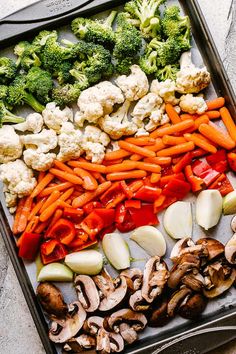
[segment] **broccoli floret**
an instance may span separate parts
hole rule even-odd
[[[34,66],[39,66],[42,64],[41,63],[40,59],[36,53],[36,50],[37,48],[26,41],[21,41],[15,46],[14,50],[14,54],[18,56],[17,63],[16,61],[17,66],[21,65],[21,67],[27,70],[31,67]]]
[[[72,77],[76,80],[76,87],[80,87],[80,90],[83,90],[89,87],[89,82],[86,75],[79,69],[79,65],[78,64],[77,66],[75,62],[74,68],[70,70],[70,73]]]
[[[16,74],[17,68],[16,64],[12,59],[5,57],[0,57],[0,84],[5,84],[14,79]]]
[[[52,95],[53,101],[57,103],[60,106],[64,106],[76,101],[79,96],[81,91],[79,86],[76,85],[78,84],[65,84],[67,85],[55,87],[53,90]]]
[[[27,83],[26,76],[22,75],[18,75],[14,80],[9,86],[7,101],[10,105],[14,106],[15,105],[22,105],[25,103],[32,107],[34,111],[38,112],[42,112],[45,107],[37,101],[35,97],[30,93],[27,90]]]
[[[152,48],[148,47],[145,52],[143,56],[140,59],[139,64],[142,70],[147,74],[152,74],[156,72],[157,70],[157,51],[153,50]]]
[[[169,79],[175,82],[177,73],[180,69],[178,64],[174,65],[168,65],[163,68],[158,69],[157,73],[156,74],[156,78],[160,81],[164,81],[168,79]]]
[[[157,66],[159,66],[163,67],[170,64],[175,64],[178,60],[182,51],[181,46],[180,46],[178,41],[174,38],[169,37],[165,42],[159,41],[156,39],[152,39],[150,43],[148,44],[147,49],[148,50],[151,48],[155,50],[157,53]]]
[[[71,79],[70,71],[72,68],[72,63],[68,61],[63,61],[57,69],[57,71],[54,71],[54,75],[53,75],[58,81],[60,85],[62,85],[70,81]]]
[[[35,94],[36,98],[42,103],[44,104],[50,101],[50,94],[53,87],[53,81],[51,75],[46,71],[38,67],[32,67],[27,74],[26,78],[27,82],[26,81],[26,86],[30,93]]]
[[[130,74],[130,67],[132,66],[133,62],[133,58],[127,57],[128,58],[121,59],[117,59],[115,65],[115,72],[119,74],[126,75]]]
[[[135,19],[139,19],[140,23],[140,29],[142,33],[145,38],[159,38],[161,27],[161,20],[159,14],[159,9],[160,5],[166,2],[166,0],[132,0],[125,4],[124,9],[132,15]]]
[[[43,30],[42,31],[41,30],[37,36],[36,36],[32,42],[32,45],[40,51],[41,48],[45,46],[46,43],[49,38],[55,38],[53,39],[57,40],[58,36],[56,31],[55,30],[51,31]]]
[[[116,36],[116,42],[113,53],[115,59],[122,60],[126,58],[133,58],[134,62],[142,45],[142,41],[140,33],[134,26],[130,24],[127,18],[127,14],[125,13],[119,13],[117,17],[117,29],[115,34]]]
[[[5,123],[21,123],[25,121],[25,119],[21,117],[19,117],[10,112],[6,107],[3,101],[0,100],[0,127],[2,127],[2,124]]]
[[[117,13],[116,11],[112,11],[108,17],[103,21],[93,20],[85,18],[80,17],[73,20],[71,26],[72,30],[77,37],[86,41],[87,42],[91,42],[105,46],[109,47],[113,46],[115,41],[115,37],[114,33],[112,29],[112,24],[115,18]]]
[[[0,85],[0,100],[6,101],[4,100],[7,98],[8,92],[8,87],[5,85]]]

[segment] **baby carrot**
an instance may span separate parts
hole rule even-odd
[[[159,131],[160,127],[158,127],[158,128],[152,131],[149,135],[149,137],[156,139],[158,137],[157,132]],[[166,127],[170,127],[172,125],[169,123],[167,123],[161,126],[162,128]]]
[[[35,233],[39,233],[39,234],[43,232],[48,226],[50,222],[50,218],[49,220],[47,220],[43,222],[39,222],[39,223],[35,229],[34,231]]]
[[[17,229],[18,233],[20,233],[24,231],[27,225],[28,218],[31,210],[33,199],[29,196],[28,196],[25,201],[21,210],[21,213],[18,221],[18,225]]]
[[[163,137],[165,135],[171,135],[175,133],[183,131],[193,126],[194,126],[194,120],[189,119],[189,120],[182,121],[173,125],[169,127],[163,128],[159,128],[157,134],[159,137]]]
[[[199,115],[193,114],[183,113],[185,114],[181,114],[180,116],[181,120],[193,119],[194,120],[199,117],[197,116]]]
[[[213,111],[208,111],[204,113],[208,116],[209,119],[215,119],[220,118],[220,112],[216,110],[211,110]]]
[[[114,165],[115,164],[119,164],[123,162],[123,159],[118,159],[114,160],[105,160],[103,161],[103,165],[108,166]]]
[[[205,114],[201,116],[194,121],[194,125],[190,128],[185,131],[184,133],[191,133],[197,130],[201,124],[207,124],[209,123],[209,119],[207,115]]]
[[[152,183],[156,183],[160,180],[161,176],[161,174],[159,173],[152,173],[150,178],[150,182]]]
[[[137,163],[137,168],[142,170],[151,172],[155,173],[159,173],[161,171],[161,167],[158,165],[152,163],[144,162],[140,162],[142,161],[138,162]]]
[[[106,181],[104,177],[100,174],[102,173],[96,172],[94,172],[90,171],[90,172],[94,177],[94,178],[98,180],[99,183],[104,183]]]
[[[200,134],[184,134],[184,138],[185,137],[187,141],[191,141],[197,146],[203,149],[208,152],[213,153],[211,154],[216,153],[217,150],[216,147],[209,143],[203,139],[202,140]]]
[[[224,124],[225,125],[228,132],[231,138],[236,142],[236,126],[232,117],[229,111],[226,107],[222,107],[220,110],[221,117]]]
[[[74,188],[70,188],[64,192],[60,197],[58,200],[62,201],[66,201],[73,193],[74,192]]]
[[[42,192],[47,185],[54,179],[54,175],[50,173],[47,173],[44,177],[36,186],[31,194],[31,198],[34,198],[35,197]]]
[[[45,177],[46,172],[44,171],[40,171],[38,175],[38,181],[37,179],[38,183]]]
[[[175,124],[181,122],[181,120],[178,114],[175,109],[171,104],[167,103],[165,106],[165,109],[168,116],[172,123]]]
[[[60,197],[60,192],[58,190],[54,190],[49,196],[45,202],[42,206],[39,212],[40,212],[40,214],[46,209],[54,202]]]
[[[37,226],[39,222],[39,216],[34,216],[29,222],[26,227],[25,230],[25,232],[34,232],[34,231]]]
[[[125,141],[129,142],[130,143],[138,146],[142,146],[153,145],[155,144],[155,139],[151,138],[148,136],[146,137],[136,137],[138,138],[130,137],[125,139]]]
[[[54,216],[53,216],[51,221],[48,227],[48,230],[55,224],[57,220],[58,220],[62,217],[63,213],[64,212],[60,209],[57,209],[55,212]]]
[[[59,184],[55,184],[55,186],[45,188],[39,195],[39,197],[43,197],[47,196],[53,192],[54,191],[62,191],[69,188],[69,187],[73,186],[73,184],[69,182],[63,182]]]
[[[30,221],[33,217],[37,215],[39,211],[45,202],[46,200],[46,198],[43,198],[39,200],[35,205],[31,211],[28,217],[28,221]]]
[[[111,182],[110,181],[106,181],[98,186],[98,188],[94,191],[90,192],[86,192],[81,195],[73,200],[72,205],[75,208],[81,207],[98,196],[104,192],[111,186]]]
[[[105,167],[103,165],[95,164],[90,162],[78,161],[71,161],[67,164],[73,167],[79,167],[90,171],[104,173],[105,171]]]
[[[146,171],[140,170],[133,170],[131,171],[125,172],[121,172],[111,173],[107,175],[107,180],[112,181],[128,179],[141,178],[146,177],[147,174]]]
[[[151,146],[146,146],[145,148],[148,150],[153,151],[155,152],[160,150],[166,147],[162,141],[162,139],[158,138],[157,137],[155,144]],[[143,156],[139,154],[132,154],[130,158],[130,160],[134,161],[138,161],[144,158],[143,157]]]
[[[92,175],[91,173],[86,170],[78,167],[74,169],[74,171],[78,176],[82,178],[83,182],[82,186],[83,186],[84,189],[89,190],[93,190],[97,188],[98,186],[98,184],[96,180]]]
[[[216,98],[210,101],[206,102],[208,108],[208,112],[209,111],[221,108],[222,107],[225,105],[225,99],[223,97],[220,97]]]
[[[142,147],[137,146],[133,144],[127,143],[129,142],[123,141],[122,140],[118,142],[118,143],[121,148],[130,152],[133,153],[148,157],[155,157],[155,155],[156,155],[154,151],[150,151],[149,149]]]
[[[165,157],[182,154],[183,153],[193,150],[195,146],[193,142],[185,142],[187,143],[181,144],[164,149],[158,152],[157,151],[157,156],[164,157]]]
[[[12,227],[13,234],[17,234],[18,233],[19,219],[20,221],[21,213],[22,213],[26,198],[21,198],[18,203],[14,219],[13,228]]]
[[[61,178],[74,184],[82,184],[83,182],[83,180],[77,176],[73,174],[63,171],[53,168],[52,168],[48,171],[57,177]]]
[[[176,145],[181,144],[186,142],[185,138],[183,137],[177,137],[168,135],[164,135],[162,139],[163,143],[166,145]]]
[[[131,155],[131,152],[129,152],[123,149],[118,149],[120,150],[110,151],[112,152],[107,152],[105,155],[104,160],[115,160],[117,159],[126,157]],[[102,172],[100,171],[99,171],[97,172]]]
[[[212,125],[206,124],[201,124],[199,128],[200,133],[204,135],[205,137],[221,146],[222,147],[228,150],[229,150],[235,147],[235,143],[227,133],[224,133],[219,130],[220,129],[215,128],[213,124]]]
[[[155,164],[162,166],[170,165],[171,163],[171,157],[155,157],[151,158],[144,158],[144,160],[142,161]]]
[[[74,174],[73,170],[64,163],[58,160],[54,160],[54,166],[61,170],[69,173]]]
[[[137,162],[129,160],[125,160],[125,161],[119,164],[115,164],[111,166],[107,166],[106,171],[106,173],[119,172],[132,170],[136,168],[137,168]]]

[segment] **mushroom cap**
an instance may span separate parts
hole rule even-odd
[[[186,274],[194,269],[199,269],[200,267],[200,260],[198,256],[193,254],[188,253],[181,256],[171,269],[170,274],[168,281],[168,286],[173,289],[177,288],[182,279]]]
[[[223,254],[225,249],[223,244],[219,241],[215,239],[211,238],[200,238],[196,243],[197,245],[201,245],[205,247],[206,248],[208,252],[208,256],[207,258],[208,260],[212,260]]]
[[[236,233],[236,215],[232,218],[231,223],[231,228],[234,233]]]
[[[137,333],[129,324],[125,323],[121,323],[119,327],[119,330],[122,337],[125,341],[126,343],[131,344],[137,340],[138,339],[138,335]]]
[[[84,322],[83,329],[86,333],[88,333],[92,335],[96,335],[97,334],[99,329],[103,327],[103,318],[98,316],[91,316]]]
[[[77,275],[74,281],[77,294],[78,298],[78,299],[81,303],[86,311],[87,312],[93,312],[97,310],[99,306],[100,300],[97,288],[92,278],[86,275]]]
[[[230,264],[236,264],[236,233],[235,233],[230,240],[229,240],[225,246],[225,256],[227,260]]]
[[[126,308],[115,312],[105,319],[107,328],[107,325],[110,330],[114,330],[122,323],[126,323],[130,325],[135,331],[141,331],[147,324],[147,320],[144,314],[131,310],[131,309]],[[104,325],[105,327],[105,322]]]
[[[55,315],[56,317],[61,318],[65,317],[68,311],[67,305],[64,301],[63,296],[61,292],[56,286],[51,283],[47,282],[43,282],[38,285],[36,292],[41,304],[43,308],[47,313],[51,315]]]
[[[152,311],[149,318],[148,325],[151,327],[161,327],[165,325],[169,320],[169,318],[167,314],[167,306],[168,302],[167,299],[164,299],[158,306],[157,308]]]
[[[108,332],[108,334],[110,342],[111,351],[114,352],[122,352],[124,349],[124,341],[121,335],[117,333],[112,332]]]
[[[109,336],[108,337],[108,333],[104,328],[100,328],[97,335],[96,339],[97,339],[96,351],[98,351],[102,353],[103,354],[109,353],[111,352]]]
[[[185,298],[192,293],[192,290],[184,286],[183,287],[176,291],[171,297],[168,303],[167,308],[167,313],[169,317],[173,317],[178,310],[178,308]]]
[[[143,299],[141,290],[138,290],[130,296],[129,301],[129,306],[130,306],[132,310],[137,311],[147,311],[150,306],[150,304],[146,302],[144,298]]]
[[[181,251],[186,248],[189,247],[193,246],[195,245],[192,239],[188,237],[186,238],[180,239],[180,240],[176,242],[176,243],[172,249],[170,256],[170,259],[174,262],[178,259],[181,254]]]
[[[188,287],[194,291],[199,292],[201,292],[203,288],[204,284],[204,280],[203,276],[199,273],[195,274],[191,273],[184,276],[181,282]]]
[[[137,268],[129,268],[131,269],[127,269],[121,272],[120,275],[125,277],[127,281],[128,286],[131,291],[136,291],[140,289],[142,285],[142,282],[143,274],[141,270]]]
[[[199,294],[192,294],[188,296],[187,297],[183,304],[180,305],[178,312],[180,316],[185,318],[188,319],[193,319],[197,317],[204,311],[206,307],[207,301],[205,297],[198,293]]]
[[[83,349],[88,349],[95,348],[96,344],[96,339],[93,337],[86,334],[81,334],[80,336],[73,338],[72,338],[66,342],[63,348],[64,350],[69,352],[71,351],[74,353],[83,351]]]
[[[52,321],[51,326],[49,332],[49,336],[50,340],[56,343],[63,343],[67,341],[76,335],[81,328],[86,318],[86,313],[83,307],[80,303],[81,302],[74,302],[69,305],[68,306],[68,313],[65,318],[61,320],[56,318]]]

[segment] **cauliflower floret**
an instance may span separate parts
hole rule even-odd
[[[119,139],[121,136],[126,135],[132,135],[136,132],[138,128],[136,124],[132,121],[128,121],[128,112],[131,102],[127,100],[126,100],[122,106],[115,112],[110,115],[106,115],[105,117],[99,119],[99,124],[102,130],[106,132],[113,139]]]
[[[191,94],[186,94],[188,95],[183,95],[181,96],[179,105],[182,111],[192,114],[203,114],[207,109],[208,108],[206,103],[203,97],[199,96],[196,96],[196,97]]]
[[[145,129],[149,132],[150,132],[155,129],[159,126],[165,124],[169,122],[169,118],[166,113],[165,115],[163,112],[165,111],[162,108],[157,110],[156,110],[151,113],[149,123],[145,125]]]
[[[26,165],[23,161],[18,159],[18,160],[0,165],[0,179],[5,185],[5,191],[17,196],[17,197],[21,198],[30,194],[31,194],[37,183],[36,179],[33,176],[33,171],[29,168]]]
[[[19,158],[22,154],[23,145],[22,144],[20,140],[20,138],[15,132],[13,127],[9,125],[3,125],[0,129],[0,163],[6,163],[10,161],[13,161]]]
[[[158,95],[163,99],[165,103],[169,103],[173,105],[177,105],[179,101],[180,100],[175,97],[175,82],[169,79],[166,80],[160,83],[158,80],[153,80],[151,84],[150,91]]]
[[[42,113],[44,121],[48,128],[52,129],[57,132],[59,132],[62,124],[68,121],[68,120],[73,121],[73,111],[69,107],[65,107],[62,111],[58,106],[57,107],[55,102],[51,102],[46,105],[46,107]]]
[[[55,148],[56,148],[57,144],[57,136],[55,131],[51,129],[50,130],[44,129],[40,133],[36,134],[30,134],[23,136],[21,136],[21,142],[28,148],[33,148],[37,147],[40,152],[46,153]]]
[[[85,129],[83,136],[82,143],[81,145],[86,154],[86,158],[90,160],[94,163],[101,163],[104,157],[105,153],[105,147],[109,144],[110,140],[109,136],[98,128],[93,126],[87,126]]]
[[[60,147],[60,151],[58,155],[57,154],[57,159],[64,162],[69,160],[78,158],[80,155],[82,151],[81,152],[82,133],[79,129],[75,129],[73,124],[69,122],[64,122],[66,123],[63,123],[60,131],[60,135],[58,137],[58,144]]]
[[[96,123],[99,118],[107,114],[111,113],[115,104],[119,104],[124,102],[124,98],[122,93],[119,88],[108,81],[104,81],[85,90],[81,92],[77,102],[79,110],[75,115],[75,122],[78,126],[82,127],[86,120],[90,123]]]
[[[182,54],[180,60],[180,70],[177,74],[176,85],[176,90],[180,93],[198,93],[209,85],[211,78],[210,79],[210,74],[207,70],[206,67],[200,68],[197,67],[192,63],[191,58],[191,53],[190,51]]]
[[[138,65],[132,65],[130,69],[131,69],[131,74],[127,76],[126,75],[122,75],[118,77],[115,81],[116,85],[120,87],[124,94],[126,99],[133,101],[137,100],[141,98],[145,95],[146,95],[149,89],[149,85],[148,80],[146,75],[141,69]]]
[[[44,122],[41,114],[37,113],[31,113],[26,117],[25,122],[16,124],[14,125],[13,126],[15,130],[23,132],[28,131],[30,131],[34,133],[38,133],[42,130],[43,124]]]
[[[56,158],[56,154],[54,153],[44,153],[37,149],[36,149],[28,148],[30,149],[26,149],[23,153],[23,157],[24,161],[27,165],[29,167],[35,170],[40,171],[45,171],[52,167],[53,162]]]

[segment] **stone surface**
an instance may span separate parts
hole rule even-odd
[[[38,335],[12,266],[8,256],[2,239],[0,237],[0,354],[43,354],[45,353]],[[236,92],[236,77],[235,73],[236,61],[236,0],[210,0],[199,0],[203,13],[207,20],[210,29],[234,89]],[[36,0],[10,0],[6,1],[0,0],[0,19],[8,14],[22,7],[34,2]],[[211,354],[236,354],[236,342],[227,344],[223,347],[211,352]]]

